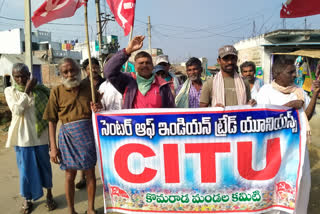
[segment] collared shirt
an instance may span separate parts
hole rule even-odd
[[[43,145],[48,144],[49,140],[48,135],[48,129],[46,129],[42,132],[40,137],[38,137],[36,129],[35,103],[34,96],[29,96],[25,93],[17,90],[12,86],[6,88],[4,92],[5,94],[6,101],[12,113],[12,118],[8,133],[7,144],[6,142],[6,147],[14,146],[27,147]]]
[[[133,105],[135,109],[140,108],[161,108],[162,106],[162,99],[160,94],[160,90],[159,83],[157,80],[157,78],[156,77],[151,85],[150,89],[145,95],[145,96],[138,90],[137,90]]]
[[[91,114],[90,103],[92,100],[90,82],[85,80],[81,81],[78,92],[73,92],[72,89],[67,88],[62,84],[51,90],[49,101],[43,116],[43,119],[54,122],[61,120],[63,124],[83,119],[91,119]]]
[[[251,98],[257,100],[257,96],[260,89],[264,84],[263,80],[259,79],[260,78],[255,78],[255,81],[253,86],[251,90]]]
[[[200,97],[202,88],[198,91],[197,90],[193,85],[192,82],[190,87],[189,94],[189,108],[199,108],[200,101]]]
[[[122,94],[116,90],[114,86],[107,80],[101,84],[99,88],[99,92],[104,94],[101,100],[101,101],[103,108],[103,110],[117,110],[122,109]]]

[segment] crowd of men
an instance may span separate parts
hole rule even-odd
[[[192,56],[186,63],[187,80],[181,84],[175,75],[169,72],[170,66],[168,56],[162,55],[158,57],[154,66],[151,55],[146,52],[142,51],[135,55],[135,73],[125,73],[120,70],[132,53],[141,49],[143,45],[144,36],[135,36],[126,49],[121,50],[108,59],[103,71],[105,79],[100,76],[100,65],[98,60],[92,58],[92,69],[93,81],[96,91],[97,102],[93,104],[90,86],[90,71],[88,59],[83,62],[82,69],[87,72],[88,78],[81,80],[81,68],[72,58],[64,58],[58,65],[62,84],[50,90],[44,86],[39,84],[35,78],[30,78],[30,73],[28,67],[21,63],[15,64],[12,69],[13,85],[5,89],[5,96],[12,114],[12,120],[8,134],[7,147],[14,145],[20,177],[20,193],[24,200],[20,213],[32,213],[32,202],[43,196],[43,188],[47,189],[46,202],[49,211],[58,207],[52,196],[52,172],[50,162],[60,164],[60,168],[65,171],[65,191],[69,214],[77,213],[74,206],[75,188],[87,188],[88,198],[87,214],[96,213],[94,205],[96,186],[95,167],[97,159],[91,117],[93,112],[104,110],[111,110],[141,108],[176,108],[223,107],[228,106],[266,104],[282,105],[298,109],[304,108],[306,118],[310,120],[314,112],[316,101],[320,91],[320,81],[316,80],[313,84],[313,94],[311,98],[300,88],[295,86],[296,68],[292,61],[280,60],[273,65],[272,72],[274,79],[271,84],[263,84],[263,81],[255,77],[256,68],[254,63],[246,62],[241,65],[239,74],[237,63],[238,58],[237,51],[234,47],[229,45],[221,47],[218,52],[218,62],[220,66],[220,72],[205,81],[201,78],[202,68],[201,60]],[[311,180],[308,151],[306,151],[301,187],[296,205],[295,213],[307,213]],[[81,171],[80,181],[75,185],[77,170]],[[56,139],[57,124],[59,120],[62,124],[59,129],[58,141]],[[269,213],[281,213],[274,211]]]

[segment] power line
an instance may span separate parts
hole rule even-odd
[[[54,25],[69,26],[84,26],[84,24],[80,24],[66,23],[45,23],[47,24]],[[26,20],[22,19],[12,18],[8,17],[0,16],[1,19],[4,19],[14,21],[19,21],[23,22]]]

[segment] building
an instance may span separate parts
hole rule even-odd
[[[252,61],[256,64],[258,72],[257,71],[258,76],[266,82],[271,82],[272,78],[271,71],[272,64],[275,59],[281,55],[282,56],[289,55],[297,57],[300,55],[292,52],[299,51],[305,51],[312,50],[316,52],[319,50],[320,52],[320,30],[301,30],[295,29],[291,30],[287,30],[278,30],[274,31],[255,37],[240,41],[234,44],[235,47],[238,51],[238,63],[239,65],[245,61]]]
[[[79,62],[82,58],[81,52],[70,50],[63,50],[62,48],[63,44],[61,43],[52,41],[51,34],[50,32],[41,31],[32,32],[33,65],[33,74],[38,80],[40,82],[49,86],[53,86],[59,83],[60,78],[58,76],[57,68],[56,64],[64,57],[70,57],[74,59]],[[2,85],[2,88],[7,87],[10,83],[10,78],[12,66],[14,63],[21,62],[25,62],[24,58],[25,46],[25,38],[24,31],[21,27],[16,29],[8,30],[0,32],[0,52],[1,56],[0,61],[1,66],[0,71],[0,88]]]
[[[0,92],[3,92],[4,88],[5,88],[11,85],[11,79],[10,79],[12,71],[13,64],[18,63],[23,63],[25,62],[25,58],[24,54],[1,54],[0,57]],[[41,68],[46,62],[37,58],[38,57],[33,56],[33,75],[37,78],[38,82],[42,83],[42,75]]]

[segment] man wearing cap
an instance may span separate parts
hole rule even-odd
[[[173,74],[174,73],[169,72],[171,66],[167,55],[158,55],[156,59],[156,66],[160,65],[161,66],[165,69],[162,70],[158,69],[158,71],[156,73],[157,75],[162,77],[165,81],[169,82],[170,87],[173,93],[174,96],[176,91],[180,85],[178,78]]]
[[[122,107],[123,109],[142,108],[171,108],[175,107],[173,96],[170,89],[169,83],[164,80],[153,73],[153,64],[151,55],[143,51],[139,52],[135,57],[135,67],[136,73],[122,73],[121,70],[122,66],[128,59],[133,52],[139,50],[143,45],[144,36],[136,36],[130,42],[127,48],[124,49],[115,54],[104,67],[104,75],[110,82],[123,96],[123,102]]]
[[[251,99],[250,90],[250,86],[247,81],[244,81],[237,72],[237,52],[235,48],[230,45],[226,45],[219,49],[219,56],[217,60],[220,66],[220,71],[214,77],[209,79],[204,83],[201,94],[200,99],[200,107],[206,107],[210,106],[215,107],[221,107],[239,105],[255,105],[256,101]]]

